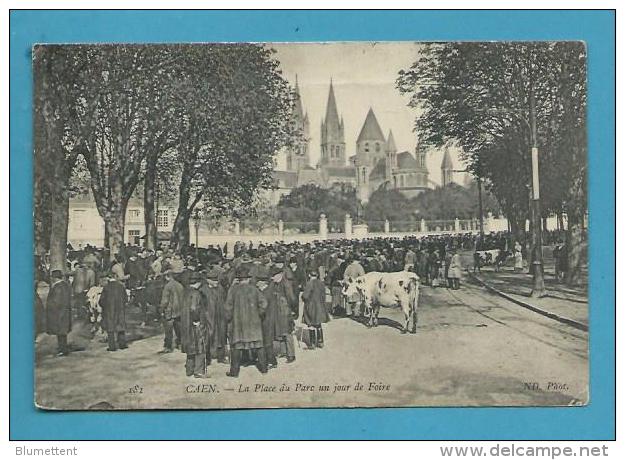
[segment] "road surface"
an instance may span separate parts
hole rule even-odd
[[[162,348],[162,333],[134,341],[126,350],[110,353],[101,340],[91,340],[85,350],[60,358],[41,350],[52,350],[53,337],[40,336],[36,371],[37,401],[39,407],[65,409],[110,408],[120,409],[151,408],[312,407],[397,406],[513,406],[582,405],[588,401],[587,334],[526,310],[466,281],[458,291],[422,286],[417,334],[400,334],[401,310],[381,309],[379,327],[370,329],[360,322],[346,318],[336,318],[324,326],[326,343],[323,349],[307,350],[303,343],[293,364],[287,364],[281,357],[278,367],[263,376],[253,367],[242,368],[239,379],[226,378],[227,365],[214,363],[209,368],[210,379],[186,378],[184,371],[184,355],[178,351],[165,355],[156,354]]]

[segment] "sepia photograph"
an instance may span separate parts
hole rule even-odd
[[[591,400],[589,377],[586,44],[580,41],[368,42],[295,43],[39,44],[32,47],[33,90],[34,346],[34,405],[41,410],[101,410],[398,407],[586,406]]]

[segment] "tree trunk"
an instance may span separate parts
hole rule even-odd
[[[50,246],[50,235],[51,215],[50,208],[51,204],[50,195],[46,184],[40,174],[35,174],[34,179],[33,201],[34,221],[34,250],[36,255],[41,256],[45,255]],[[34,166],[37,170],[37,165]]]
[[[144,211],[145,233],[145,238],[144,245],[146,249],[155,250],[157,246],[157,233],[156,220],[155,197],[156,169],[156,164],[148,160],[144,181]]]
[[[190,212],[186,209],[181,211],[180,208],[176,217],[172,231],[171,245],[176,249],[180,250],[190,244],[190,234],[189,230],[190,216]]]
[[[567,211],[568,225],[568,229],[566,233],[567,263],[568,264],[565,281],[567,285],[572,286],[579,284],[581,275],[581,270],[583,259],[583,242],[582,237],[583,215],[570,209]]]
[[[54,109],[50,101],[46,100],[43,106],[43,115],[45,134],[45,150],[40,158],[43,163],[38,165],[48,184],[51,219],[50,226],[50,270],[60,270],[65,274],[67,270],[67,240],[69,213],[69,179],[72,167],[66,157],[66,153],[62,144],[62,128],[54,115]]]
[[[179,250],[190,244],[190,235],[189,228],[190,218],[194,208],[201,196],[201,194],[197,195],[192,202],[191,197],[191,190],[190,183],[183,179],[180,184],[179,188],[178,205],[177,213],[172,232],[170,243],[171,247]],[[184,171],[183,173],[182,178],[189,176]]]
[[[65,273],[67,272],[67,239],[69,212],[69,193],[63,181],[59,181],[53,188],[51,196],[51,207],[52,219],[50,229],[50,270],[58,269]]]
[[[121,206],[124,208],[113,213],[110,213],[105,220],[105,225],[108,241],[108,245],[111,255],[116,255],[122,253],[123,257],[124,241],[125,213],[125,206]]]

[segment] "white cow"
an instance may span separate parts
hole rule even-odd
[[[405,317],[405,323],[402,333],[407,333],[411,316],[413,321],[411,333],[416,333],[418,299],[419,295],[419,278],[415,273],[404,271],[390,273],[370,272],[356,278],[347,280],[343,287],[343,295],[348,297],[358,293],[362,299],[369,317],[368,327],[377,326],[380,307],[401,307]]]

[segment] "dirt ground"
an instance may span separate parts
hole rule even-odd
[[[37,341],[36,404],[43,409],[147,409],[170,408],[186,409],[276,407],[491,406],[552,406],[585,404],[589,399],[588,384],[587,334],[531,312],[490,293],[478,286],[464,282],[460,290],[421,287],[418,330],[416,334],[401,334],[399,330],[403,315],[397,309],[382,309],[380,326],[370,329],[360,322],[346,318],[336,318],[324,326],[326,343],[324,349],[308,350],[304,344],[296,344],[296,361],[288,365],[282,357],[278,366],[262,376],[253,365],[242,369],[238,379],[226,377],[227,365],[214,363],[209,368],[210,379],[186,378],[184,370],[185,355],[178,351],[164,355],[156,354],[162,347],[163,336],[156,325],[145,327],[134,325],[129,349],[108,353],[102,336],[91,339],[87,327],[76,327],[69,339],[79,350],[66,357],[54,357],[54,337],[40,335]]]

